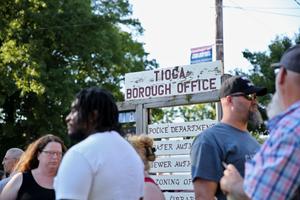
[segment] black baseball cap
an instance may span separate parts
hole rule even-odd
[[[279,63],[275,63],[270,66],[277,68],[282,66],[288,70],[298,73],[300,73],[300,44],[298,44],[286,50],[281,58],[280,62]]]
[[[254,85],[250,80],[245,77],[239,76],[234,76],[227,79],[223,82],[221,87],[220,90],[220,98],[222,98],[228,96],[235,93],[254,94],[254,93],[258,96],[262,96],[266,94],[267,94],[267,88],[263,87],[259,87],[255,86]]]

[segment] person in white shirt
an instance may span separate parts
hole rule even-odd
[[[144,166],[141,159],[134,149],[122,136],[118,119],[118,109],[112,95],[107,91],[103,89],[92,87],[93,88],[84,89],[78,93],[74,102],[72,103],[71,112],[66,118],[69,137],[82,141],[75,145],[65,154],[54,182],[54,187],[56,195],[56,199],[94,200],[98,199],[109,200],[138,200],[143,198],[144,176]]]
[[[7,183],[8,183],[11,178],[14,174],[14,168],[17,163],[24,152],[22,149],[16,148],[11,148],[9,149],[8,149],[3,159],[2,164],[4,169],[4,173],[6,176],[7,177],[1,180],[0,181],[0,194]]]

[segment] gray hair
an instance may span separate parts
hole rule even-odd
[[[9,153],[16,159],[20,159],[20,158],[24,152],[22,149],[18,148],[9,148],[11,149],[7,150],[7,153]]]

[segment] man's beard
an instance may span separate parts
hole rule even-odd
[[[258,109],[254,109],[256,110],[249,110],[249,114],[248,121],[251,125],[257,128],[258,127],[262,124],[263,124],[263,120],[261,114]]]
[[[267,107],[267,114],[269,118],[270,119],[283,112],[284,110],[284,109],[281,102],[279,97],[279,93],[276,91]]]
[[[76,142],[76,143],[81,141],[85,139],[86,138],[86,134],[84,129],[80,129],[76,130],[76,131],[69,134],[70,139],[75,142]]]

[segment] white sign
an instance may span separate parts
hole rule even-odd
[[[215,120],[206,120],[204,121],[191,122],[164,124],[152,124],[148,126],[148,133],[150,137],[155,138],[176,137],[182,137],[195,136],[207,128],[211,127],[212,126],[218,122]]]
[[[189,156],[174,156],[170,157],[161,157],[157,158],[154,162],[153,161],[151,167],[150,172],[155,172],[153,173],[160,172],[190,172],[191,170],[191,160]]]
[[[214,62],[209,62],[183,66],[178,66],[171,68],[162,68],[149,71],[138,72],[130,73],[125,74],[125,100],[132,100],[159,97],[178,95],[192,94],[212,91],[220,89],[221,84],[222,64],[219,60]]]
[[[155,149],[156,149],[155,154],[159,156],[160,155],[173,155],[186,154],[190,154],[193,139],[190,139],[186,140],[168,140],[158,141],[154,141],[154,145]]]
[[[119,121],[120,123],[124,123],[135,122],[135,111],[131,111],[127,112],[120,112],[119,115]]]
[[[151,176],[152,179],[158,184],[162,191],[163,190],[193,190],[193,186],[192,182],[191,175],[162,175],[158,176]]]
[[[164,193],[165,199],[166,200],[195,200],[195,196],[193,192],[166,192]]]

